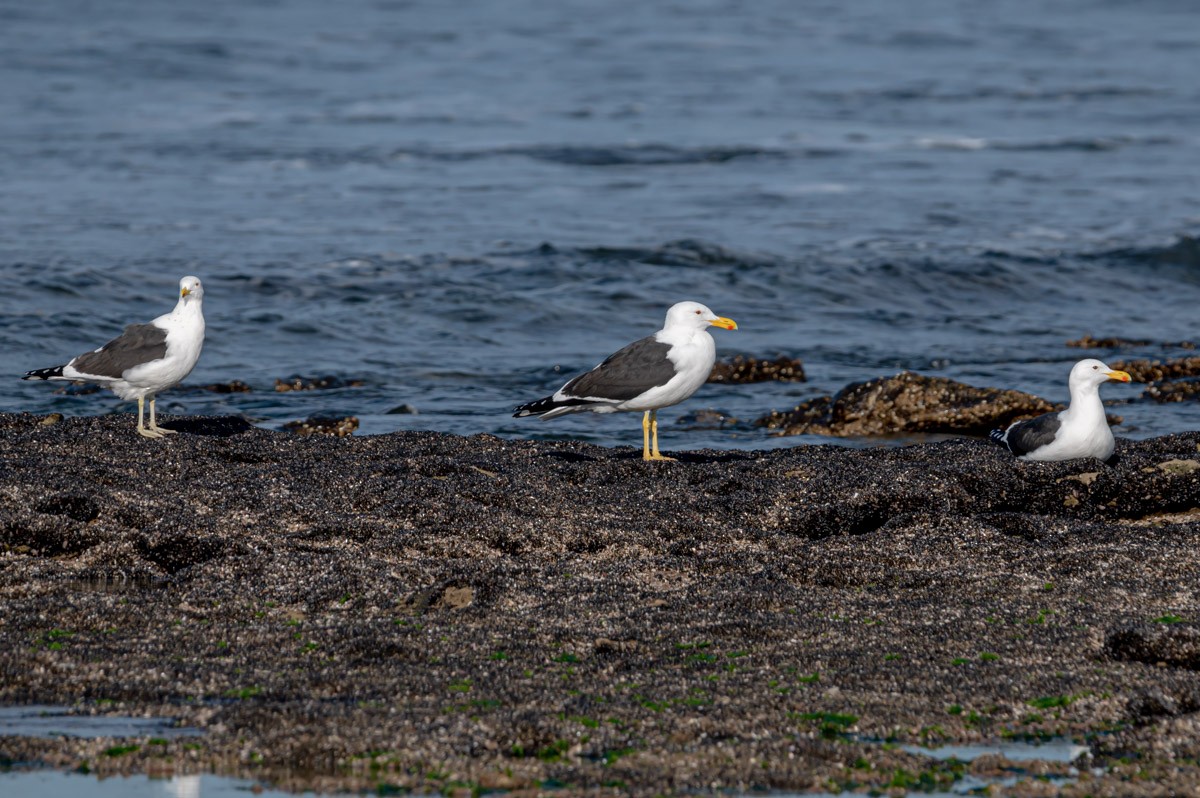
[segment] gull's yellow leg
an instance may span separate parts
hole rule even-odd
[[[152,429],[148,429],[144,424],[144,397],[138,397],[138,421],[137,432],[144,437],[153,438],[157,438],[161,437],[161,433]]]
[[[646,411],[643,416],[643,460],[652,460],[650,450],[650,411]]]
[[[673,461],[676,459],[663,455],[659,452],[657,430],[657,411],[650,411],[653,448],[649,459],[656,460]]]
[[[149,402],[150,410],[150,421],[149,428],[163,435],[170,434],[176,434],[175,430],[164,428],[157,425],[156,418],[156,412],[155,407],[156,397],[151,397]]]

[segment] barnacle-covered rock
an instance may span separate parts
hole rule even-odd
[[[931,377],[906,371],[893,376],[849,385],[833,397],[820,397],[806,402],[787,412],[774,412],[757,420],[757,425],[779,430],[780,435],[812,434],[842,437],[918,433],[957,433],[979,435],[1019,420],[1055,410],[1055,406],[1043,399],[1020,391],[975,387],[943,377]]]

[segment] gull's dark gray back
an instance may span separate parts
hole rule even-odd
[[[1009,448],[1015,455],[1020,456],[1053,442],[1057,433],[1061,426],[1058,411],[1018,423],[1008,430],[1006,441]]]
[[[81,373],[116,379],[121,378],[126,371],[139,365],[163,358],[166,353],[167,331],[152,324],[135,324],[127,326],[121,335],[107,343],[97,351],[86,353],[77,357],[71,362],[71,366]]]
[[[572,396],[601,398],[617,401],[629,400],[652,388],[667,384],[675,375],[675,366],[666,356],[672,346],[657,341],[652,335],[632,343],[610,356],[593,370],[579,376],[563,387],[564,391]]]

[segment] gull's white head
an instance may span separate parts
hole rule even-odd
[[[180,297],[181,301],[188,304],[193,303],[200,303],[203,297],[203,288],[200,279],[194,276],[186,276],[179,281]]]
[[[1128,373],[1112,369],[1102,361],[1095,359],[1084,359],[1075,364],[1070,373],[1069,382],[1070,391],[1074,392],[1078,389],[1087,386],[1094,388],[1105,382],[1110,381],[1130,382],[1131,378]]]
[[[699,329],[706,329],[709,325],[729,330],[737,330],[737,323],[730,318],[716,316],[707,306],[696,302],[686,301],[673,305],[667,312],[664,328],[681,327]]]

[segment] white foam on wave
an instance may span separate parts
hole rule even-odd
[[[971,151],[985,149],[988,145],[988,140],[983,138],[960,136],[929,136],[916,139],[915,143],[919,148],[928,149],[964,150]]]

